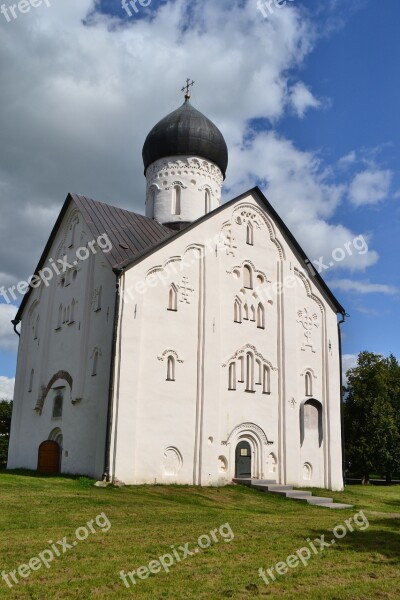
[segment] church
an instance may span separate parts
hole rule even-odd
[[[20,335],[8,467],[74,474],[129,484],[181,484],[219,486],[231,483],[233,478],[267,479],[283,484],[343,490],[341,426],[341,368],[340,319],[346,312],[318,274],[283,221],[257,186],[222,204],[221,191],[228,164],[228,149],[221,131],[192,105],[187,85],[184,104],[157,123],[147,136],[142,150],[146,182],[145,216],[76,194],[68,194],[13,323],[15,331]]]

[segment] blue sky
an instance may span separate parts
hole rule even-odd
[[[94,7],[92,0],[60,0],[52,9],[36,9],[13,24],[0,20],[0,45],[4,59],[1,124],[4,142],[0,155],[0,197],[3,221],[0,230],[2,236],[1,285],[8,286],[31,274],[68,190],[143,212],[144,183],[140,163],[141,145],[150,126],[181,102],[180,87],[188,75],[197,80],[192,102],[217,123],[226,137],[231,155],[225,191],[226,200],[258,183],[312,259],[329,258],[332,251],[362,234],[368,242],[368,255],[355,255],[321,273],[350,315],[343,332],[346,366],[353,364],[355,355],[363,349],[400,357],[400,278],[397,258],[400,254],[399,99],[400,3],[395,0],[361,0],[350,3],[340,0],[294,0],[265,19],[253,1],[155,0],[130,19],[116,1],[105,0]],[[16,363],[16,343],[8,329],[10,311],[0,303],[0,393],[11,389]]]

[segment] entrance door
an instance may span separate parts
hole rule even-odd
[[[251,478],[251,448],[249,443],[245,441],[241,441],[236,447],[235,468],[235,478]]]
[[[54,441],[47,440],[47,441],[41,443],[39,447],[38,454],[38,464],[37,468],[38,472],[43,473],[60,473],[60,447],[58,443]]]

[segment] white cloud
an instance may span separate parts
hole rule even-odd
[[[7,350],[16,350],[18,346],[18,337],[15,333],[10,320],[14,319],[17,312],[17,307],[13,305],[4,304],[0,304],[0,349]]]
[[[348,370],[357,366],[357,361],[358,355],[354,354],[343,354],[342,357],[342,363],[343,381],[343,385],[347,386],[347,377],[346,375]]]
[[[321,105],[320,101],[315,98],[311,92],[305,85],[303,82],[299,82],[291,89],[291,101],[294,108],[297,114],[301,118],[303,118],[308,108],[319,108]]]
[[[390,285],[373,283],[369,282],[368,280],[356,281],[348,279],[336,279],[338,280],[329,281],[329,285],[331,288],[340,290],[346,292],[354,292],[360,294],[366,294],[377,293],[389,295],[394,295],[399,292],[398,288]]]
[[[0,400],[6,399],[9,400],[13,399],[14,391],[15,379],[13,378],[9,378],[4,376],[0,376]]]
[[[356,175],[350,185],[349,190],[349,199],[354,206],[370,205],[374,205],[384,200],[388,197],[393,176],[392,172],[388,170],[366,170]]]

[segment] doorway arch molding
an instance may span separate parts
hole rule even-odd
[[[248,422],[239,425],[234,428],[229,435],[226,441],[222,441],[222,445],[228,446],[229,466],[229,475],[232,480],[235,476],[236,447],[239,442],[244,441],[248,442],[250,446],[252,454],[251,468],[252,472],[251,477],[262,479],[264,476],[264,471],[266,463],[266,447],[272,445],[273,441],[269,441],[263,429],[254,423]]]

